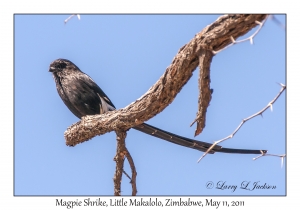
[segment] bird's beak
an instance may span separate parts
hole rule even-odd
[[[54,72],[56,68],[51,66],[49,69],[49,72]]]

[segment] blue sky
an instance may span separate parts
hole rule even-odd
[[[155,83],[172,61],[178,50],[206,26],[215,21],[220,15],[81,15],[81,21],[74,17],[65,26],[64,21],[70,15],[15,15],[14,69],[15,99],[14,163],[14,195],[113,195],[114,158],[116,147],[115,133],[111,132],[74,147],[66,146],[63,134],[66,128],[78,120],[63,103],[57,93],[52,75],[48,72],[49,64],[57,58],[65,58],[71,60],[83,71],[93,78],[111,99],[117,108],[123,108],[141,96]],[[244,155],[220,154],[208,155],[197,165],[197,161],[202,152],[169,143],[131,129],[127,134],[126,145],[134,159],[138,175],[137,180],[138,195],[286,195],[286,164],[281,168],[279,158],[266,157],[253,161],[254,155]],[[231,134],[243,119],[262,109],[276,96],[280,89],[278,82],[286,85],[286,43],[285,31],[269,19],[254,40],[254,46],[247,42],[232,46],[214,56],[211,68],[211,86],[214,90],[207,115],[206,128],[194,139],[209,142],[221,139]],[[286,93],[284,92],[273,107],[273,111],[267,110],[262,117],[258,117],[246,123],[234,138],[220,144],[225,147],[255,149],[266,149],[273,154],[286,154]],[[193,138],[195,127],[189,127],[197,112],[198,89],[198,68],[193,76],[169,106],[162,112],[148,121],[149,124],[186,137]],[[243,190],[238,188],[243,181],[276,186],[274,190]],[[205,188],[208,182],[223,182],[227,185],[238,185],[236,191]],[[131,195],[131,186],[127,177],[123,176],[122,195]],[[285,15],[275,15],[279,21],[285,25]],[[126,163],[125,170],[129,173],[130,169]],[[254,30],[245,36],[252,34]]]

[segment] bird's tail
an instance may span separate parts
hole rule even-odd
[[[182,146],[187,147],[198,150],[204,152],[206,152],[209,147],[213,145],[212,144],[204,142],[191,139],[174,134],[155,127],[145,123],[142,124],[132,128],[134,128],[135,129],[150,135]],[[259,150],[241,149],[223,148],[222,146],[216,145],[215,145],[213,149],[208,153],[213,154],[216,152],[230,153],[247,154],[256,154],[267,153],[267,150]]]

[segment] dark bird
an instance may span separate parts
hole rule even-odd
[[[49,70],[53,75],[58,93],[62,100],[72,113],[80,119],[84,116],[89,115],[103,114],[108,111],[111,111],[116,109],[114,105],[107,95],[103,91],[88,75],[84,73],[72,62],[66,59],[57,59],[50,64]],[[168,132],[144,123],[133,128],[142,132],[179,145],[205,152],[212,144],[187,138]],[[218,145],[216,145],[209,153],[220,152],[231,153],[254,154],[261,154],[261,150],[234,149],[228,148],[224,148]]]

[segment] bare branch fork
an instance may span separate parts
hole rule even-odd
[[[242,121],[239,125],[234,131],[233,133],[226,137],[220,140],[214,142],[212,146],[199,158],[198,163],[217,145],[222,142],[233,137],[238,131],[242,126],[244,123],[251,119],[260,115],[262,116],[263,112],[265,112],[269,107],[272,112],[272,107],[275,102],[286,88],[286,86],[280,83],[281,87],[281,89],[280,91],[274,99],[268,103],[268,105],[258,112],[242,120]],[[281,155],[267,154],[263,152],[261,152],[263,153],[259,156],[253,159],[254,160],[255,160],[263,156],[277,156],[282,158],[286,156],[285,155]]]
[[[120,196],[121,194],[121,187],[122,173],[123,173],[131,180],[130,182],[132,186],[132,195],[136,195],[137,191],[136,184],[136,178],[137,174],[133,160],[130,154],[125,145],[126,131],[118,130],[116,130],[117,138],[117,150],[116,155],[114,159],[115,162],[116,160],[116,169],[114,179],[114,195],[116,196]],[[129,176],[123,169],[125,157],[127,157],[129,163],[131,168],[132,173],[132,177],[130,178]]]
[[[137,174],[133,160],[128,150],[125,145],[126,131],[118,130],[116,130],[117,140],[117,150],[115,158],[114,156],[114,161],[116,161],[116,169],[114,179],[114,195],[116,196],[120,196],[121,194],[121,189],[122,173],[123,173],[131,180],[130,182],[132,186],[132,195],[134,196],[137,194],[136,179]],[[130,177],[123,169],[125,157],[127,157],[127,159],[131,168],[132,173],[132,177],[130,179]]]

